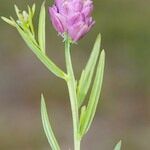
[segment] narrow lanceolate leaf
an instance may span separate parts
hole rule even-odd
[[[121,150],[121,144],[122,144],[121,140],[120,140],[115,147],[114,150]]]
[[[100,33],[99,35],[98,35],[96,40],[92,51],[90,57],[86,66],[81,75],[78,86],[77,91],[78,103],[79,107],[81,106],[89,89],[92,79],[96,64],[100,51],[101,37]]]
[[[39,59],[48,69],[49,70],[54,74],[59,77],[66,80],[66,76],[68,76],[58,67],[43,53],[37,43],[35,43],[33,38],[31,36],[29,37],[27,33],[25,33],[17,24],[15,25],[18,31],[24,40],[25,42],[28,46]]]
[[[32,17],[34,15],[35,11],[35,2],[32,6]]]
[[[12,26],[15,27],[15,25],[13,21],[12,20],[2,16],[1,19]]]
[[[46,107],[45,101],[43,95],[41,95],[41,114],[43,126],[46,136],[50,145],[52,149],[53,150],[60,150],[60,148],[58,144],[54,134],[51,126],[49,120]]]
[[[19,19],[21,19],[20,16],[21,18],[20,11],[17,5],[14,5],[15,11],[18,18]]]
[[[45,11],[45,1],[44,1],[41,7],[39,18],[38,34],[38,39],[40,47],[43,53],[45,53],[45,16],[46,18]]]
[[[28,8],[28,15],[29,13],[28,17],[29,25],[33,36],[35,37],[35,33],[33,24],[33,20],[32,22],[35,10],[35,4],[33,4],[34,8],[34,10],[32,10],[32,7],[31,9],[29,5]],[[33,13],[33,11],[34,11],[34,12]]]
[[[102,85],[104,69],[105,55],[105,54],[104,50],[102,50],[99,61],[97,68],[97,69],[93,85],[90,96],[89,101],[87,106],[86,111],[84,114],[84,117],[80,123],[80,135],[83,136],[88,130],[91,125],[92,122],[95,114],[99,99]]]

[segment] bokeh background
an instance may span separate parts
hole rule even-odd
[[[105,74],[101,98],[95,119],[92,128],[82,142],[82,150],[112,150],[115,144],[122,138],[123,144],[122,150],[150,150],[150,0],[94,0],[95,9],[93,14],[96,24],[87,36],[78,43],[78,45],[74,45],[72,53],[73,63],[77,78],[79,78],[80,73],[88,58],[96,36],[100,32],[102,35],[102,46],[106,51],[106,61]],[[37,59],[31,51],[27,47],[16,31],[11,27],[0,20],[0,150],[46,150],[50,149],[42,128],[40,113],[40,94],[44,92],[50,118],[55,131],[63,150],[67,150],[72,149],[72,128],[70,107],[67,90],[65,83],[51,74],[46,69]],[[59,66],[65,69],[64,52],[62,40],[57,34],[52,27],[47,13],[47,53]],[[0,16],[15,16],[13,6],[15,2],[21,9],[25,9],[27,4],[37,3],[37,7],[35,19],[35,25],[37,28],[37,18],[42,0],[0,0]],[[47,0],[46,9],[53,1]]]

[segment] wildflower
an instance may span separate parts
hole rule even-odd
[[[49,7],[49,11],[52,23],[57,32],[64,36],[65,33],[67,33],[71,39],[75,42],[82,38],[91,28],[94,25],[95,21],[94,22],[91,16],[93,9],[93,2],[90,0],[55,0],[55,4],[51,7]]]

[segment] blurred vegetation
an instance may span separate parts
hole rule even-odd
[[[94,0],[95,9],[93,15],[96,23],[92,30],[85,38],[80,41],[78,45],[74,45],[72,55],[77,77],[79,77],[81,70],[84,66],[87,60],[96,36],[100,32],[102,35],[102,46],[106,51],[106,65],[104,82],[103,86],[101,102],[92,128],[83,143],[83,149],[90,150],[97,150],[101,149],[106,150],[113,149],[113,147],[121,138],[123,142],[123,149],[132,150],[150,150],[150,145],[149,141],[150,137],[150,85],[149,87],[150,79],[149,75],[150,73],[150,14],[150,1],[146,0],[113,0],[109,1],[101,0]],[[0,80],[0,149],[5,150],[35,150],[48,150],[49,146],[46,140],[42,127],[40,116],[40,93],[44,91],[45,96],[49,110],[49,115],[53,123],[58,138],[63,150],[69,149],[72,145],[72,128],[68,95],[64,82],[56,78],[46,70],[27,47],[14,29],[6,24],[1,19],[0,24]],[[59,37],[52,27],[47,13],[47,50],[50,57],[65,70],[64,63],[64,55],[62,39]],[[37,26],[38,11],[43,0],[12,0],[1,0],[0,9],[0,16],[15,16],[13,5],[16,4],[22,9],[26,9],[26,5],[35,2],[37,6],[35,21],[35,25]],[[52,1],[47,1],[47,7],[53,3]]]

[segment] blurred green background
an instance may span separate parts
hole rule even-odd
[[[94,123],[91,129],[85,138],[82,144],[82,149],[87,150],[112,150],[115,144],[122,138],[123,144],[122,150],[150,150],[150,84],[150,5],[150,0],[94,0],[95,9],[93,15],[96,21],[95,25],[88,35],[81,40],[78,45],[74,45],[72,55],[73,59],[73,63],[77,78],[79,77],[81,70],[84,66],[88,58],[96,36],[100,32],[102,35],[102,46],[106,51],[106,64],[104,81],[101,99]],[[6,24],[1,19],[0,24],[0,150],[46,150],[50,149],[47,141],[43,132],[40,114],[40,93],[44,92],[48,109],[49,115],[58,138],[63,150],[67,150],[72,149],[72,128],[70,107],[67,90],[65,83],[48,72],[27,47],[16,31],[16,30]],[[52,27],[47,12],[47,53],[59,66],[65,69],[64,52],[62,40],[57,34]],[[30,1],[32,0],[0,0],[0,16],[11,16],[15,17],[13,5],[17,4],[21,9],[25,9],[27,4],[37,3],[37,8],[35,22],[37,28],[37,17],[42,0]],[[46,8],[53,3],[47,0]]]

